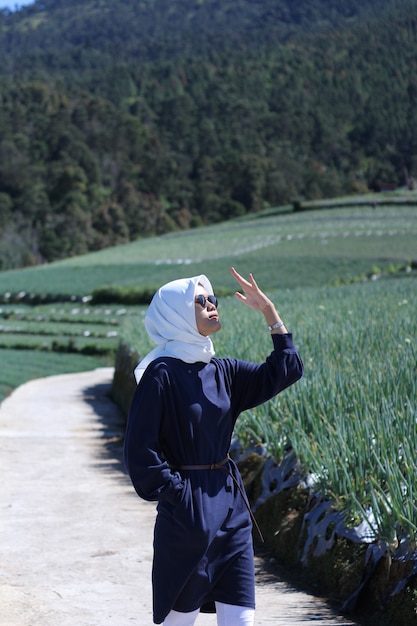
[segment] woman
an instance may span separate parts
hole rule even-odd
[[[139,364],[135,371],[138,384],[130,408],[125,443],[125,463],[137,494],[146,500],[158,501],[154,535],[153,588],[154,623],[166,626],[193,626],[199,612],[216,610],[218,626],[252,625],[254,618],[254,572],[251,518],[240,475],[228,452],[235,422],[241,412],[266,401],[302,377],[303,366],[292,339],[271,301],[260,289],[250,273],[248,282],[233,267],[231,271],[244,293],[235,294],[240,302],[263,314],[272,336],[273,350],[264,363],[257,364],[235,359],[215,359],[211,336],[221,329],[216,300],[209,280],[203,275],[174,281],[163,286],[154,296],[145,318],[145,326],[150,336],[158,345]]]

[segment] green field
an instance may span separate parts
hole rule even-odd
[[[65,303],[36,306],[30,306],[23,304],[8,304],[0,306],[0,354],[2,365],[0,376],[0,401],[15,388],[30,379],[56,374],[87,370],[114,364],[114,355],[120,339],[120,324],[124,318],[135,312],[132,308],[113,306],[96,306]]]
[[[228,272],[232,263],[243,272],[253,271],[266,289],[331,285],[349,281],[417,258],[417,208],[401,206],[366,207],[311,210],[298,213],[287,212],[271,215],[271,211],[244,219],[234,220],[206,228],[185,231],[148,239],[39,267],[0,273],[0,293],[13,292],[65,294],[85,296],[98,286],[113,284],[127,286],[157,286],[173,278],[201,273],[209,274],[215,287],[233,288],[233,281]]]
[[[34,379],[61,374],[84,371],[106,366],[112,365],[112,362],[107,359],[102,357],[84,356],[77,354],[58,353],[49,351],[35,351],[27,348],[19,350],[0,348],[1,365],[0,384],[0,399],[2,400],[10,394],[14,389],[28,381]]]
[[[270,348],[270,339],[261,318],[233,298],[234,283],[229,270],[232,263],[241,273],[253,272],[262,288],[270,294],[297,343],[305,364],[305,376],[299,383],[266,405],[242,415],[235,432],[243,442],[262,442],[276,458],[281,458],[286,445],[291,444],[304,468],[341,509],[349,511],[352,521],[365,516],[370,506],[375,514],[374,531],[391,545],[395,543],[396,520],[415,546],[417,537],[416,519],[417,465],[414,452],[417,447],[416,406],[417,212],[412,206],[326,209],[259,215],[206,228],[153,238],[42,267],[0,274],[0,293],[70,294],[75,297],[88,296],[95,288],[106,285],[155,286],[178,277],[206,272],[219,295],[223,329],[215,339],[216,355],[262,360]],[[151,347],[142,324],[145,306],[97,306],[88,301],[29,306],[22,301],[8,302],[6,297],[0,308],[0,352],[2,360],[0,391],[3,395],[30,378],[112,364],[118,343],[123,340],[142,355]]]
[[[316,287],[318,299],[322,288],[364,281],[371,277],[404,275],[411,278],[415,270],[408,274],[411,262],[417,258],[417,210],[413,205],[379,206],[373,209],[371,205],[336,208],[318,208],[295,213],[288,208],[273,210],[208,227],[152,238],[43,266],[0,273],[0,296],[4,297],[0,309],[0,354],[4,357],[4,350],[16,350],[14,361],[23,360],[17,384],[34,375],[30,369],[26,375],[26,361],[21,350],[31,349],[35,358],[49,351],[57,352],[61,361],[67,352],[76,357],[77,369],[91,366],[81,358],[88,353],[110,364],[120,339],[120,325],[135,313],[135,306],[93,306],[87,297],[97,288],[110,285],[153,289],[173,278],[201,273],[208,273],[217,293],[231,293],[235,287],[229,268],[233,264],[243,273],[253,272],[261,286],[267,291],[291,291]],[[8,294],[66,295],[87,300],[80,302],[27,306],[23,297],[12,303],[8,302]],[[0,398],[12,387],[0,376]]]

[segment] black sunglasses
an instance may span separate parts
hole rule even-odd
[[[207,301],[214,305],[217,309],[218,304],[218,300],[217,299],[214,295],[210,295],[206,298],[203,294],[200,294],[196,296],[195,302],[199,304],[205,309],[207,305]]]

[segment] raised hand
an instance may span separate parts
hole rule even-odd
[[[235,293],[236,298],[254,310],[262,310],[273,305],[271,301],[260,289],[251,273],[249,275],[249,281],[242,276],[232,266],[231,271],[232,274],[239,284],[244,293],[244,295],[238,292]]]
[[[273,303],[259,287],[251,273],[249,275],[249,281],[242,276],[232,266],[231,271],[233,276],[239,284],[244,293],[236,292],[235,294],[236,298],[252,309],[262,311],[269,328],[273,334],[283,334],[288,332],[285,327]]]

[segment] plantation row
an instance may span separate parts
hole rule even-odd
[[[132,313],[132,307],[121,307],[117,305],[94,306],[89,302],[73,302],[33,306],[22,304],[8,304],[0,306],[0,356],[2,364],[0,371],[0,402],[16,387],[30,379],[51,375],[92,369],[105,366],[113,366],[115,354],[120,340],[120,327],[122,320],[126,320]]]
[[[49,351],[75,353],[95,355],[107,355],[109,359],[113,356],[119,341],[119,329],[122,317],[129,316],[130,312],[128,308],[111,307],[103,308],[83,305],[75,307],[71,305],[66,307],[59,308],[49,305],[35,307],[6,305],[0,308],[0,348],[4,349]]]
[[[236,288],[228,270],[232,263],[243,273],[253,272],[264,287],[270,289],[344,284],[384,273],[393,273],[415,267],[417,260],[417,212],[414,208],[377,206],[376,210],[366,206],[335,209],[322,208],[294,213],[280,208],[209,227],[173,233],[159,237],[141,239],[131,243],[47,265],[16,271],[0,272],[0,301],[5,304],[46,304],[56,302],[65,297],[70,303],[92,305],[111,302],[130,306],[147,303],[158,286],[176,277],[208,273],[217,291],[230,293]]]

